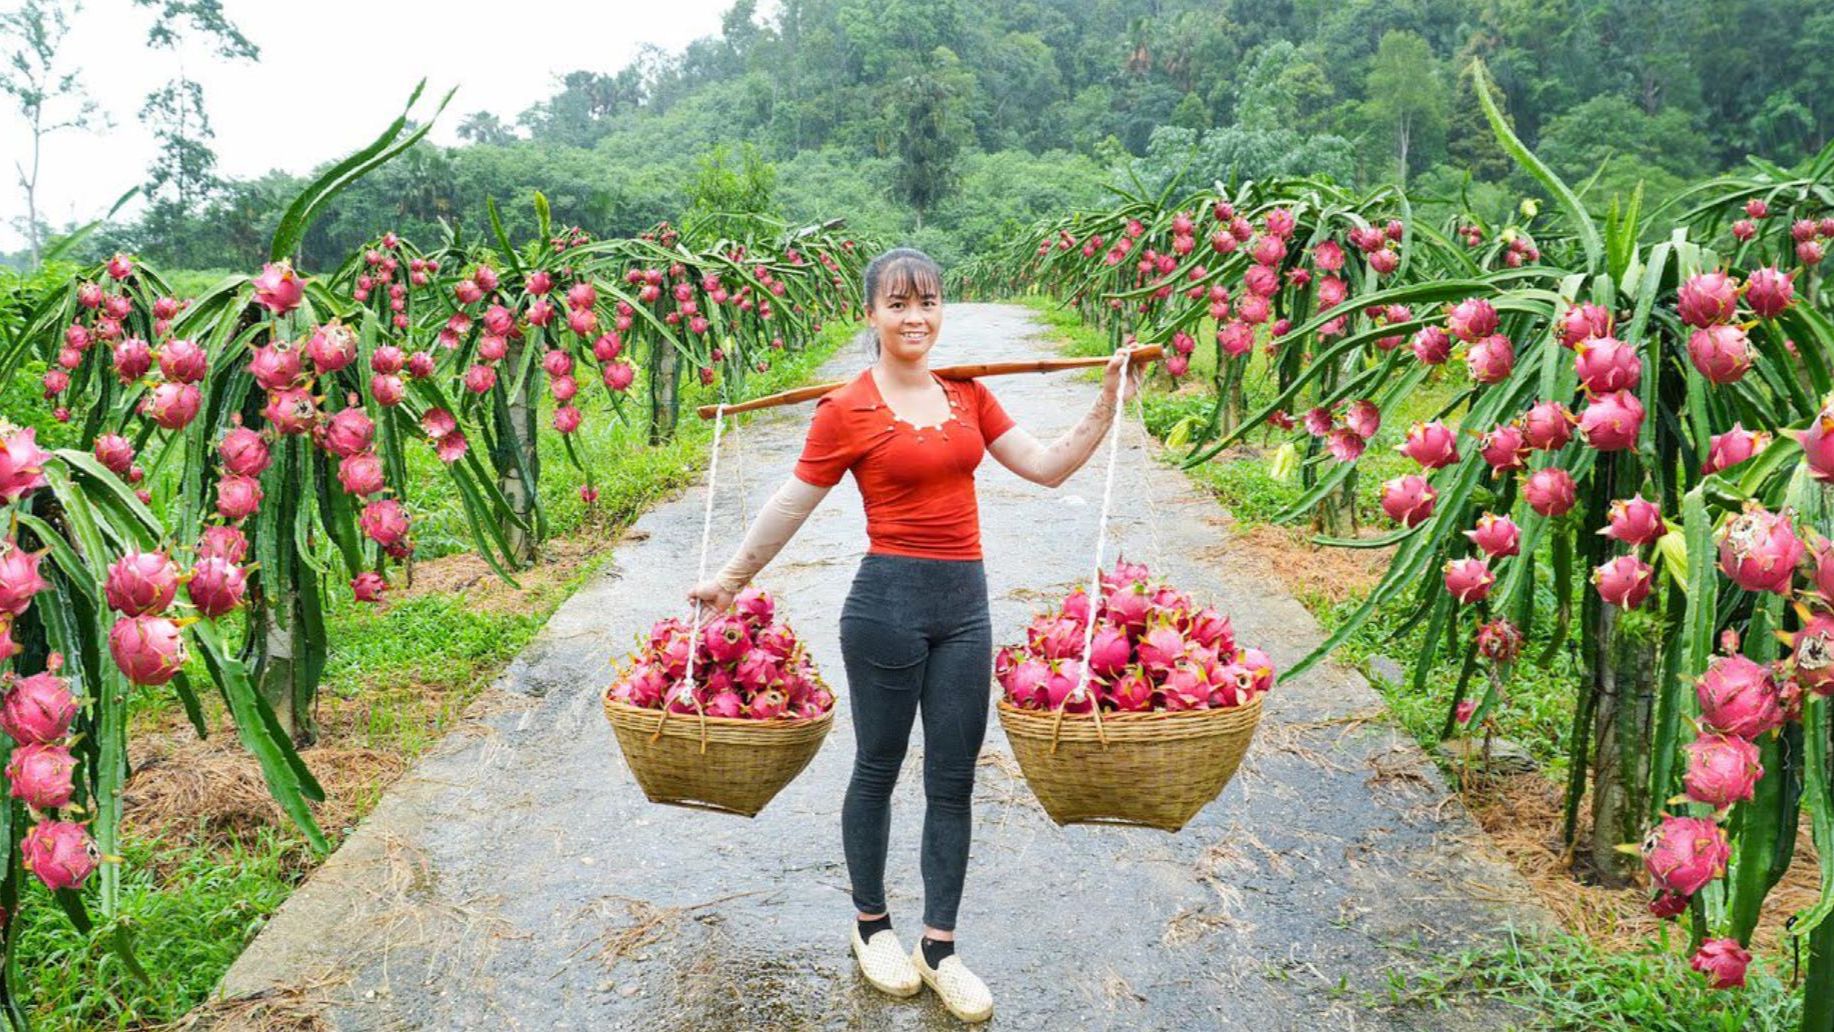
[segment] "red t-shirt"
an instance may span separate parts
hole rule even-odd
[[[952,415],[939,427],[917,428],[893,416],[869,370],[820,398],[794,475],[813,486],[832,487],[851,470],[863,496],[871,552],[934,559],[977,560],[981,555],[974,473],[984,454],[985,446],[1015,425],[990,392],[976,380],[938,380],[948,397]]]

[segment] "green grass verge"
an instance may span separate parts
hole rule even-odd
[[[75,934],[57,906],[34,880],[26,877],[20,910],[17,991],[36,1028],[55,1029],[137,1028],[174,1022],[202,1002],[248,941],[298,884],[305,844],[289,825],[230,842],[172,826],[155,838],[127,838],[120,917],[134,931],[136,954],[151,979],[143,983],[132,976],[105,944]],[[415,757],[438,739],[609,554],[600,552],[567,573],[525,593],[513,611],[471,606],[462,591],[401,595],[380,609],[355,602],[340,582],[327,591],[329,652],[322,692],[361,704],[366,720],[347,744]],[[628,421],[595,406],[573,443],[592,468],[600,499],[590,512],[577,496],[584,476],[567,461],[557,436],[543,419],[541,492],[554,537],[586,532],[607,540],[656,502],[692,482],[706,466],[712,427],[692,414],[692,406],[714,400],[697,383],[685,391],[677,437],[659,448],[646,445],[640,397],[627,398]],[[459,503],[430,448],[411,447],[409,505],[415,519],[419,560],[472,550]],[[847,341],[849,326],[830,325],[802,351],[779,354],[770,371],[749,377],[746,393],[759,396],[803,383]],[[137,689],[129,710],[139,727],[172,720],[178,702],[166,689]],[[206,697],[213,734],[234,734]],[[195,682],[202,690],[209,682],[196,667]],[[239,640],[239,626],[225,626],[232,640]],[[335,841],[345,829],[325,828]],[[372,806],[382,785],[360,807]]]

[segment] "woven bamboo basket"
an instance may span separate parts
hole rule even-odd
[[[631,771],[651,802],[753,817],[809,764],[833,724],[833,709],[813,720],[748,720],[678,714],[636,707],[604,696],[603,705]]]
[[[1114,824],[1151,827],[1176,832],[1222,791],[1237,770],[1261,716],[1261,696],[1232,708],[1168,712],[1102,714],[1099,728],[1093,718],[1017,708],[1001,698],[996,708],[1015,756],[1031,789],[1055,824]]]

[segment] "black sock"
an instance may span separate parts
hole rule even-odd
[[[936,940],[926,936],[921,939],[921,949],[926,963],[931,969],[935,969],[944,959],[954,954],[955,950],[954,940]]]
[[[887,914],[871,920],[856,919],[860,938],[864,942],[870,942],[872,936],[881,931],[891,930],[891,918]]]

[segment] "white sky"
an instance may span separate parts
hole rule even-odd
[[[416,113],[424,117],[447,89],[460,88],[430,135],[436,143],[457,143],[455,127],[472,110],[491,110],[507,123],[531,104],[552,94],[557,76],[578,68],[611,73],[627,63],[647,41],[674,53],[697,37],[714,34],[731,0],[673,0],[654,2],[567,0],[520,4],[421,0],[222,0],[227,15],[262,52],[258,62],[221,60],[195,44],[176,54],[145,45],[152,13],[125,0],[88,0],[72,24],[62,60],[79,68],[90,93],[113,119],[113,129],[92,133],[69,129],[46,138],[39,179],[40,215],[55,227],[100,217],[120,194],[143,181],[155,144],[136,116],[146,94],[173,77],[181,63],[204,86],[221,176],[246,179],[276,168],[299,174],[368,143],[398,114],[415,81],[429,80]],[[25,198],[12,165],[29,161],[30,133],[8,96],[0,99],[0,250],[17,250],[26,242],[11,221],[25,213]],[[16,0],[0,0],[0,11],[17,9]]]

